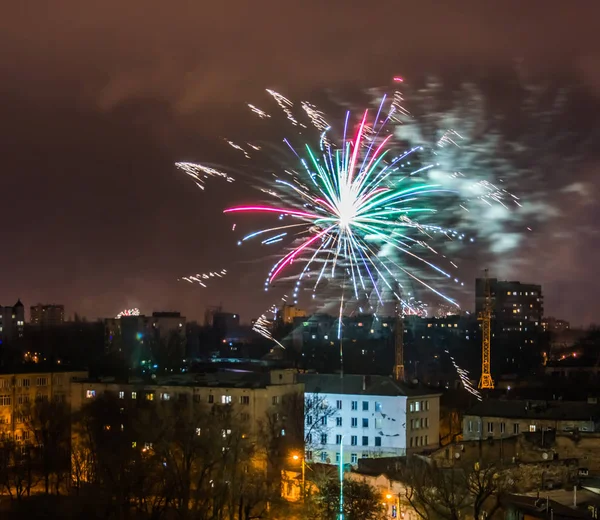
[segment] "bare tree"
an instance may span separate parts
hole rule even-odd
[[[70,471],[70,416],[67,406],[62,402],[37,399],[34,403],[30,403],[23,409],[24,425],[29,434],[29,440],[32,444],[36,464],[44,483],[45,493],[49,494],[53,486],[56,494],[59,494],[61,483],[66,482]]]

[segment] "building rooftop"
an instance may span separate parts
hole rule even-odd
[[[113,384],[123,384],[153,386],[209,387],[218,388],[241,388],[256,389],[278,384],[277,381],[273,381],[271,372],[257,372],[242,370],[223,370],[212,373],[192,373],[158,376],[154,379],[150,380],[139,378],[131,378],[128,383],[117,382],[115,378],[105,378],[89,379],[83,382],[90,383]],[[279,384],[291,382],[285,378]]]
[[[586,402],[562,401],[536,401],[514,400],[501,400],[489,399],[478,403],[468,410],[466,415],[505,418],[560,420],[595,420],[600,419],[600,405]]]
[[[368,376],[349,374],[345,374],[343,377],[339,374],[300,374],[298,377],[299,381],[305,384],[305,392],[315,393],[357,395],[392,396],[408,396],[441,395],[440,391],[434,391],[420,384],[410,385],[406,383],[401,383],[394,380],[390,377],[374,375]]]

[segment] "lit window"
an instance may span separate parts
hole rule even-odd
[[[161,393],[160,396],[161,400],[170,400],[170,395],[167,393]]]
[[[120,399],[124,399],[124,391],[119,391],[119,397]]]
[[[375,402],[375,412],[381,412],[382,408],[382,406],[381,402]]]
[[[90,399],[95,397],[96,393],[95,390],[87,390],[86,393],[86,398]]]
[[[232,396],[230,395],[222,395],[221,399],[221,403],[224,404],[230,404],[232,401]]]
[[[420,402],[416,401],[418,402],[413,403],[415,404],[415,412],[419,412],[420,410]]]
[[[146,400],[151,401],[155,400],[154,399],[154,393],[150,392],[146,394]]]
[[[533,425],[533,424],[529,426],[529,431],[533,433],[534,432],[536,432],[536,425]]]
[[[131,392],[131,398],[135,400],[136,398],[137,400],[137,392],[133,391],[135,392]]]

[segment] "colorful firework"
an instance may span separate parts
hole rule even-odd
[[[221,269],[223,270],[213,272],[201,273],[196,274],[183,277],[179,280],[185,281],[191,284],[196,284],[202,287],[207,288],[206,282],[214,278],[222,278],[227,275],[227,269]]]
[[[139,316],[140,312],[138,308],[134,308],[130,309],[126,309],[122,311],[118,314],[116,315],[115,319],[119,319],[123,317],[134,316]]]
[[[419,181],[419,173],[427,170],[429,166],[410,168],[411,160],[417,165],[421,146],[393,156],[388,143],[393,136],[385,131],[385,121],[380,123],[383,102],[374,118],[365,112],[352,139],[347,138],[350,113],[346,117],[343,137],[338,148],[334,149],[333,140],[326,137],[329,126],[322,113],[305,102],[303,108],[320,134],[318,152],[308,144],[297,150],[285,139],[302,169],[298,172],[291,169],[286,170],[292,179],[277,179],[271,190],[261,190],[279,200],[276,204],[254,204],[227,208],[224,213],[266,213],[278,216],[284,223],[248,234],[237,243],[258,237],[267,245],[282,241],[290,234],[293,238],[292,248],[271,268],[266,286],[283,277],[295,261],[304,265],[297,279],[294,297],[296,301],[301,279],[314,277],[313,294],[321,283],[341,278],[351,287],[354,299],[383,301],[383,291],[393,292],[411,310],[411,304],[395,291],[400,278],[407,278],[425,287],[452,304],[457,303],[433,287],[407,266],[411,263],[417,263],[449,279],[451,275],[427,259],[435,250],[428,242],[433,234],[442,234],[462,238],[461,234],[428,222],[438,210],[434,200],[437,195],[449,193],[442,185]],[[278,94],[270,92],[295,126],[301,125],[291,112],[292,102]]]

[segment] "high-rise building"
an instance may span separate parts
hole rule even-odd
[[[23,337],[25,314],[23,305],[19,299],[14,306],[0,306],[0,334],[2,344],[16,342],[22,339]]]
[[[39,325],[45,327],[56,327],[64,324],[64,305],[52,304],[43,304],[39,303],[36,305],[30,307],[30,323],[33,325]]]
[[[518,281],[501,281],[492,277],[489,282],[492,304],[492,336],[491,343],[492,365],[492,373],[528,373],[538,365],[539,349],[542,330],[543,304],[542,285],[522,283]],[[486,296],[485,292],[486,280],[479,277],[476,281],[476,313],[479,314],[483,309]]]

